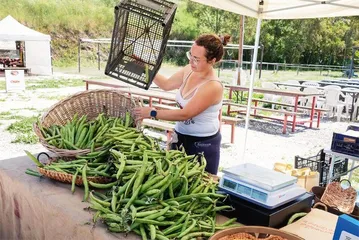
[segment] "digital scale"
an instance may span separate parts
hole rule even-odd
[[[296,199],[300,196],[306,193],[305,189],[296,184],[298,178],[261,167],[254,164],[246,163],[223,170],[223,175],[220,181],[219,186],[220,189],[230,194],[247,200],[268,209],[272,209]]]

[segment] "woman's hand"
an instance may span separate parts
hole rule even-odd
[[[151,111],[155,109],[152,107],[136,107],[138,108],[134,108],[134,113],[136,117],[136,121],[141,120],[145,118],[149,118],[151,117],[150,114]]]

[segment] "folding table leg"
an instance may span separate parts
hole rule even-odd
[[[283,130],[283,134],[286,134],[287,122],[288,115],[286,114],[284,115]]]
[[[312,128],[313,121],[314,117],[314,114],[316,102],[316,96],[313,96],[312,104],[311,108],[310,119],[310,128]]]

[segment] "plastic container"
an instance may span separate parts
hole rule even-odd
[[[322,186],[326,186],[330,164],[330,163],[332,159],[329,155],[326,155],[322,149],[318,154],[314,156],[306,157],[295,156],[295,168],[299,168],[297,169],[308,167],[313,171],[318,171],[320,175],[319,178],[319,185]],[[337,175],[347,172],[348,168],[348,159],[343,159],[345,160],[340,160],[335,162],[333,171],[333,175],[330,178]],[[341,179],[333,179],[338,181]]]

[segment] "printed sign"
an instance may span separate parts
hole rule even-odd
[[[359,237],[356,236],[352,234],[345,231],[342,231],[341,235],[340,236],[339,240],[359,240]]]
[[[24,91],[25,89],[25,83],[24,74],[24,70],[5,70],[6,88],[6,90],[7,92],[12,91]]]

